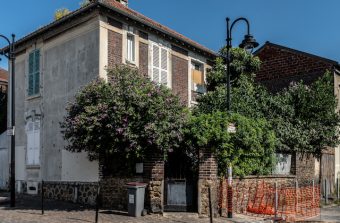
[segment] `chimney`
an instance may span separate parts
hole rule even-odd
[[[115,0],[118,2],[122,4],[127,7],[128,7],[128,0]]]

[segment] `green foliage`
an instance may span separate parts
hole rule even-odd
[[[232,163],[234,175],[241,176],[256,174],[258,175],[271,173],[273,165],[275,164],[274,152],[276,140],[274,132],[270,130],[269,124],[263,119],[250,119],[238,114],[227,115],[226,113],[220,112],[215,112],[207,114],[201,114],[191,117],[186,132],[191,141],[193,147],[203,149],[209,149],[216,154],[218,159],[219,173],[222,177],[226,174],[227,166]],[[228,133],[227,129],[230,123],[234,123],[236,125],[237,129],[236,133]]]
[[[233,82],[236,82],[241,75],[241,74],[251,76],[259,70],[261,62],[259,58],[255,57],[248,53],[244,50],[239,48],[231,48],[231,56],[232,62],[231,60],[230,68],[231,78]],[[220,53],[221,57],[216,58],[214,67],[207,75],[207,83],[208,91],[213,91],[216,87],[220,87],[225,85],[227,81],[226,75],[226,71],[225,60],[222,58],[226,58],[226,48],[221,48]]]
[[[137,158],[142,159],[151,153],[162,154],[167,154],[167,151],[178,147],[183,137],[183,127],[187,120],[187,110],[180,102],[178,97],[173,95],[170,89],[162,85],[158,85],[152,82],[147,78],[138,73],[138,71],[127,66],[121,66],[111,70],[107,70],[110,81],[108,83],[102,80],[92,82],[81,90],[76,96],[75,102],[69,105],[67,109],[68,113],[61,125],[65,139],[71,143],[67,146],[67,150],[74,152],[87,151],[90,160],[96,160],[103,156],[107,158],[115,157],[124,160]],[[113,161],[109,159],[108,162]]]
[[[57,9],[55,12],[54,16],[54,20],[58,20],[67,15],[71,13],[71,11],[69,9],[65,8],[60,8],[62,9]]]
[[[316,156],[320,156],[323,149],[325,149],[327,146],[334,147],[340,143],[339,138],[339,130],[338,126],[340,122],[340,115],[336,111],[337,103],[333,88],[333,77],[330,72],[326,72],[322,77],[310,86],[303,85],[303,82],[295,83],[273,98],[277,103],[269,117],[272,121],[273,126],[276,126],[276,134],[280,139],[279,149],[287,151],[295,151],[303,153],[312,153]]]
[[[262,86],[255,82],[253,72],[255,72],[259,63],[257,58],[253,57],[254,61],[251,61],[251,55],[247,55],[250,56],[242,62],[242,57],[235,57],[241,59],[234,63],[236,71],[241,71],[240,75],[236,72],[238,76],[234,80],[232,87],[231,100],[231,108],[233,112],[252,118],[263,118],[267,120],[274,131],[278,141],[276,149],[279,151],[309,153],[319,156],[324,148],[328,146],[334,147],[339,144],[339,131],[337,127],[340,121],[340,117],[338,112],[336,112],[337,105],[333,87],[334,86],[332,74],[328,72],[313,84],[309,86],[304,85],[303,82],[295,83],[288,88],[274,95],[269,92]],[[225,70],[222,59],[217,59],[217,63],[209,74],[208,84],[213,85],[209,88],[214,90],[212,90],[198,99],[198,105],[194,110],[195,114],[205,113],[209,113],[226,110],[226,79],[221,78],[221,75],[225,75]],[[245,68],[243,64],[247,64],[250,68]]]
[[[0,134],[6,130],[7,128],[7,93],[1,91],[1,87],[0,90]]]

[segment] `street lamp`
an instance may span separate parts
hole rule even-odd
[[[250,33],[250,28],[249,21],[245,18],[241,17],[237,19],[230,24],[230,18],[228,17],[226,18],[227,24],[227,53],[226,57],[227,67],[227,112],[230,113],[231,111],[231,93],[230,68],[231,58],[230,51],[232,47],[232,30],[234,26],[237,22],[242,21],[246,22],[247,28],[247,33],[244,37],[244,39],[240,45],[238,46],[248,51],[249,50],[251,51],[259,45],[254,38]],[[232,168],[231,163],[228,168],[228,185],[227,190],[228,198],[227,202],[228,202],[227,206],[228,206],[227,212],[228,218],[232,218],[232,208],[233,204],[232,202],[233,198],[232,191]],[[228,128],[228,133],[229,131],[229,126]]]
[[[15,207],[15,109],[15,75],[15,36],[16,35],[12,34],[12,41],[10,41],[10,39],[5,36],[0,34],[0,37],[5,40],[8,44],[8,48],[4,51],[0,51],[0,55],[4,55],[9,61],[10,65],[11,64],[10,68],[11,74],[10,78],[11,82],[10,88],[11,90],[11,118],[10,125],[8,129],[8,133],[11,137],[11,155],[10,176],[10,205],[11,207]]]
[[[245,18],[242,17],[237,19],[230,25],[230,19],[228,16],[226,20],[227,22],[227,40],[226,38],[227,44],[227,53],[226,57],[227,67],[227,111],[230,112],[231,108],[230,96],[231,92],[230,72],[230,68],[231,58],[230,51],[232,47],[232,30],[234,26],[237,22],[242,21],[246,22],[247,26],[247,33],[244,37],[244,39],[240,45],[238,46],[246,50],[251,50],[255,48],[260,45],[258,44],[254,38],[250,33],[250,28],[249,21]]]

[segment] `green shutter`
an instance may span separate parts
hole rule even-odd
[[[40,69],[40,50],[36,50],[35,53],[35,64],[34,81],[34,94],[39,94],[40,86],[40,71],[39,73]]]
[[[40,87],[39,89],[40,83],[40,50],[35,50],[29,54],[29,66],[28,85],[28,95],[30,96],[34,95],[39,94]]]

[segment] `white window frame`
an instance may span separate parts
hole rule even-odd
[[[126,36],[126,61],[129,63],[135,64],[136,62],[136,36],[135,36],[133,27],[129,26],[128,25]],[[130,46],[130,44],[129,37],[132,41]]]
[[[27,146],[26,155],[26,165],[31,166],[36,166],[40,165],[40,128],[41,130],[40,124],[40,120],[36,120],[34,121],[28,121],[26,125]]]
[[[151,46],[151,72],[150,79],[156,83],[159,84],[164,84],[164,82],[162,80],[162,72],[166,72],[166,82],[165,86],[170,87],[170,70],[169,72],[170,64],[170,53],[169,49],[161,45],[156,43],[152,43]],[[154,60],[155,55],[154,51],[155,47],[158,47],[158,66],[154,64],[155,60]],[[162,61],[164,62],[164,60],[162,60],[162,53],[166,52],[166,67],[164,67]],[[155,70],[158,70],[158,80],[155,80],[154,75]]]

